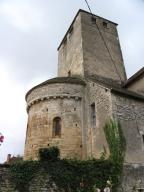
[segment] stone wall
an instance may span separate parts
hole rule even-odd
[[[144,103],[143,101],[132,98],[126,95],[120,95],[112,94],[113,112],[114,117],[116,117],[120,121],[126,140],[127,149],[126,154],[125,162],[132,163],[143,163],[144,161]]]
[[[132,192],[134,187],[135,187],[138,189],[143,189],[144,191],[144,164],[126,164],[124,165],[123,174],[122,184],[120,188],[119,187],[119,192]],[[48,173],[41,169],[41,171],[37,174],[35,176],[30,183],[29,187],[28,192],[63,192],[63,191],[59,189],[51,178]],[[11,180],[11,178],[10,171],[8,166],[0,165],[0,192],[19,192],[18,190],[14,189],[14,186]],[[27,191],[22,191],[25,192]]]
[[[89,75],[97,75],[115,80],[122,81],[126,81],[126,75],[124,67],[122,55],[117,31],[116,24],[100,17],[93,15],[93,19],[95,19],[95,23],[92,19],[92,15],[88,13],[84,11],[80,11],[74,20],[68,31],[65,36],[59,48],[58,67],[58,76],[68,76],[68,71],[72,75],[88,76]],[[109,51],[107,49],[105,43],[107,44]],[[114,63],[112,62],[111,57],[112,57]],[[104,43],[103,38],[105,41]]]
[[[144,190],[144,164],[126,164],[125,163],[123,172],[124,174],[123,179],[122,186],[119,191],[122,192],[132,192],[133,190],[133,188],[137,188],[139,191],[143,192]]]
[[[61,157],[64,158],[76,157],[82,159],[82,130],[83,126],[82,117],[82,101],[84,93],[84,88],[82,85],[68,84],[50,84],[45,86],[36,88],[29,94],[27,98],[28,110],[28,122],[26,138],[25,152],[24,156],[25,160],[30,159],[38,159],[38,152],[39,148],[54,146],[58,146],[61,152]],[[56,116],[61,118],[61,137],[53,137],[53,120]]]
[[[112,116],[112,115],[111,94],[109,89],[91,81],[88,81],[87,88],[87,93],[85,101],[86,109],[84,113],[85,117],[84,118],[85,123],[84,123],[87,137],[85,139],[87,147],[87,158],[89,157],[93,157],[98,158],[101,156],[102,152],[106,151],[107,153],[107,155],[109,155],[109,151],[104,132],[103,128],[105,124]],[[91,105],[94,104],[95,104],[95,114],[91,114]],[[95,115],[95,119],[94,125],[92,125],[92,121],[93,115]]]
[[[10,181],[10,174],[9,167],[8,166],[0,165],[0,192],[15,192],[14,188],[13,187],[11,182]]]
[[[30,183],[29,190],[27,191],[31,192],[59,192],[62,190],[59,190],[57,186],[55,184],[51,179],[49,175],[43,170],[40,171],[42,172],[40,172],[34,177]],[[14,189],[14,186],[11,180],[11,178],[10,171],[8,166],[0,165],[0,192],[19,192],[18,190]],[[26,191],[22,191],[25,192],[27,192]]]
[[[92,14],[88,14],[84,12],[81,13],[82,37],[83,56],[84,64],[83,62],[84,67],[84,71],[86,75],[97,75],[115,80],[123,81],[126,80],[126,75],[123,62],[120,46],[117,31],[117,25],[105,19],[94,16],[93,17],[96,21],[96,23],[92,22]],[[111,60],[112,57],[117,69],[115,69],[115,67],[112,61]],[[109,50],[109,51],[108,53],[108,51],[105,44],[106,44]],[[110,57],[109,53],[110,51],[111,56],[111,57]],[[104,44],[103,38],[105,40]]]
[[[82,43],[81,30],[81,18],[79,14],[78,16],[73,24],[70,29],[68,33],[67,33],[63,42],[59,49],[58,56],[58,76],[68,76],[68,72],[70,71],[71,75],[77,75],[84,76],[83,61]]]

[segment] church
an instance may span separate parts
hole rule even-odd
[[[58,48],[58,76],[48,80],[34,87],[27,92],[26,96],[28,119],[25,146],[25,150],[24,159],[27,160],[31,159],[38,160],[38,152],[40,148],[45,148],[53,146],[58,146],[61,154],[61,158],[75,158],[80,159],[99,158],[104,150],[109,154],[109,150],[103,128],[105,124],[110,118],[114,118],[120,121],[123,132],[126,139],[126,150],[125,163],[134,164],[144,164],[144,68],[135,73],[131,78],[127,79],[117,29],[117,24],[113,22],[83,10],[79,10],[62,40]]]

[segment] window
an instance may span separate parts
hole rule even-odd
[[[92,24],[96,24],[96,18],[92,17],[91,16],[91,20]]]
[[[68,71],[68,77],[71,77],[71,71]]]
[[[104,28],[108,28],[108,23],[107,22],[103,22],[103,24]]]
[[[142,135],[142,140],[144,145],[144,135]]]
[[[61,135],[61,118],[59,117],[55,117],[53,120],[53,137],[60,137]]]
[[[138,188],[137,191],[140,192],[144,192],[144,188]]]
[[[95,107],[95,103],[91,104],[91,125],[94,129],[96,126],[96,116]]]

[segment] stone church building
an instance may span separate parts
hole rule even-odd
[[[38,159],[38,149],[53,146],[58,146],[60,150],[62,158],[74,158],[85,159],[93,157],[99,158],[104,150],[109,154],[108,146],[103,129],[106,122],[113,117],[120,121],[126,140],[127,146],[125,160],[125,164],[142,165],[144,162],[144,68],[143,68],[127,80],[117,29],[117,24],[101,17],[91,14],[83,10],[79,10],[58,48],[58,77],[46,81],[32,88],[26,95],[28,119],[25,148],[24,160],[32,159],[34,160]]]

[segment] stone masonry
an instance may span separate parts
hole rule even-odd
[[[144,177],[143,167],[144,163],[144,97],[143,93],[144,89],[144,70],[142,69],[127,81],[119,40],[117,29],[117,24],[101,17],[94,15],[82,10],[79,10],[58,48],[58,77],[46,81],[34,87],[27,93],[26,97],[28,118],[26,138],[24,159],[27,160],[31,159],[38,160],[38,152],[40,148],[55,146],[60,147],[61,158],[76,158],[80,159],[99,158],[104,150],[109,157],[109,149],[103,129],[104,125],[110,118],[114,118],[120,121],[123,132],[126,139],[127,146],[125,159],[124,176],[129,175],[130,180],[127,183],[125,178],[122,185],[126,186],[125,191],[130,192],[137,174],[141,174],[138,178]],[[144,187],[143,181],[140,187]],[[135,166],[139,167],[136,170]]]

